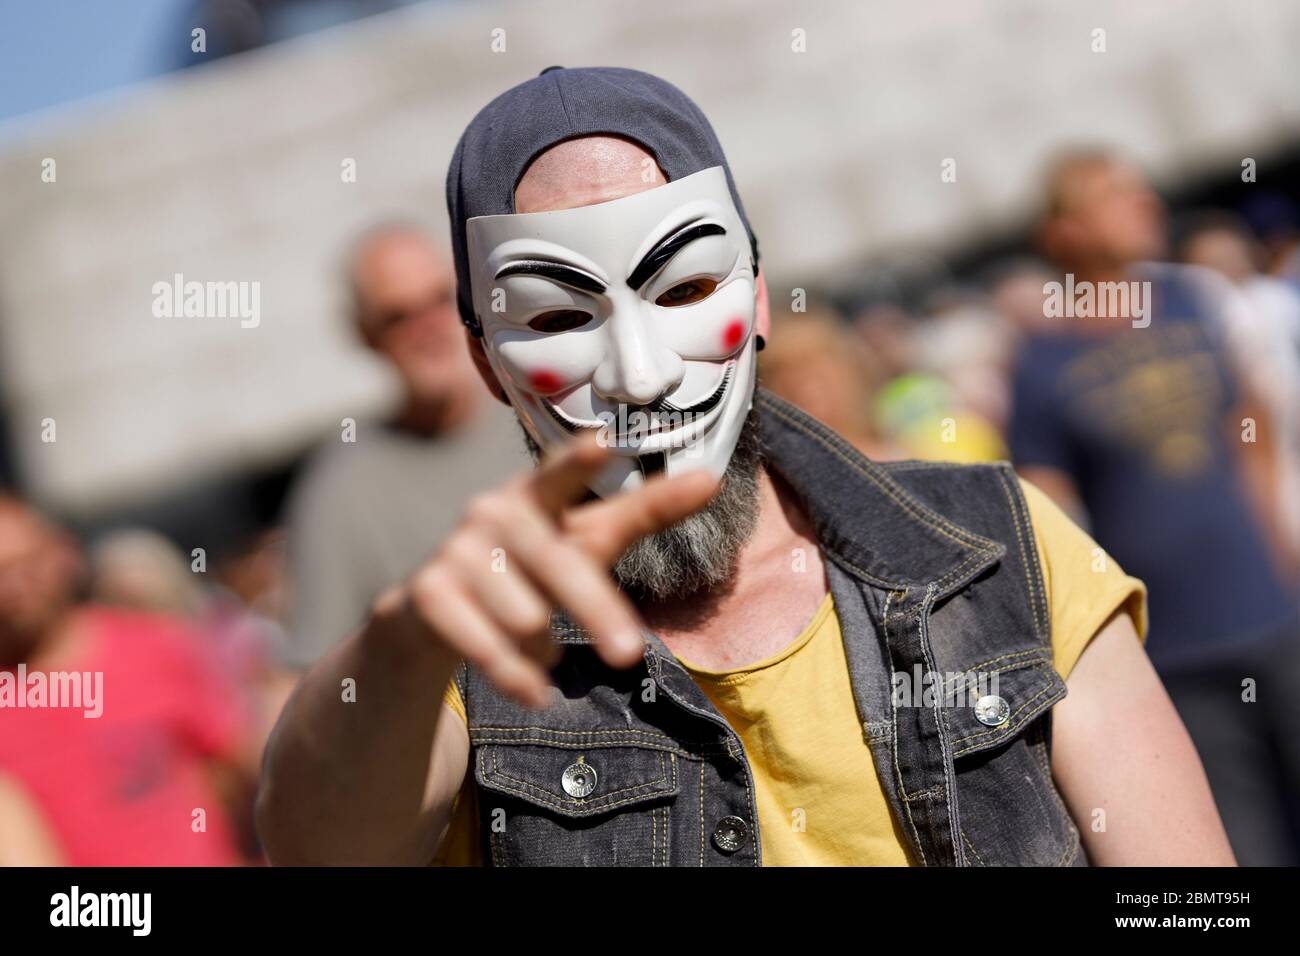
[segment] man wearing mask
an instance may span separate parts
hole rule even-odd
[[[1232,862],[1196,756],[1138,642],[1145,615],[1141,584],[1118,571],[1087,575],[1091,541],[1003,466],[876,465],[801,411],[755,387],[755,357],[769,331],[767,292],[754,239],[717,138],[699,108],[668,82],[630,69],[551,69],[496,98],[467,127],[453,158],[447,181],[461,314],[483,380],[514,409],[542,461],[538,469],[478,496],[429,561],[377,601],[369,624],[308,674],[286,709],[268,751],[258,817],[272,862],[746,866],[794,864],[933,865]],[[352,679],[356,701],[341,704],[339,686]]]

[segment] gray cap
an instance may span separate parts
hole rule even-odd
[[[458,288],[457,299],[462,320],[476,335],[482,332],[472,306],[465,223],[473,217],[514,213],[514,191],[523,173],[537,155],[559,142],[584,135],[611,134],[634,140],[653,154],[669,182],[715,166],[723,166],[736,208],[749,233],[755,264],[758,259],[758,244],[743,208],[722,149],[706,117],[686,95],[662,79],[643,72],[620,68],[575,68],[549,67],[536,77],[514,87],[494,99],[473,118],[459,140],[448,171],[446,191]]]

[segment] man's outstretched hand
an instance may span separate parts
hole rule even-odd
[[[545,669],[557,661],[560,651],[549,636],[551,608],[559,606],[594,636],[597,653],[611,666],[629,667],[642,657],[643,645],[639,615],[608,572],[613,563],[634,541],[671,525],[704,506],[716,491],[717,481],[706,472],[655,477],[637,489],[607,499],[585,502],[588,482],[609,462],[612,452],[598,444],[594,435],[584,435],[533,470],[471,500],[458,526],[433,557],[402,586],[385,594],[376,604],[376,617],[399,620],[424,639],[477,666],[506,695],[530,706],[548,704],[551,686]]]

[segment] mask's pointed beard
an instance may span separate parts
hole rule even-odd
[[[643,478],[647,480],[665,470],[668,457],[666,451],[656,453],[649,453],[638,457],[637,461]]]
[[[737,556],[756,525],[759,505],[758,476],[764,457],[755,403],[748,413],[717,493],[704,508],[669,528],[637,540],[617,561],[612,571],[619,585],[634,598],[658,601],[683,597],[724,584],[733,574]],[[520,423],[522,435],[535,461],[541,461],[542,449]],[[643,475],[650,477],[645,459],[662,458],[658,471],[666,465],[666,455],[660,454],[639,457]]]
[[[620,586],[634,597],[661,601],[683,597],[724,584],[733,575],[738,554],[756,526],[759,506],[758,474],[763,458],[756,404],[750,409],[717,493],[704,508],[666,529],[638,540],[616,562],[613,572]]]

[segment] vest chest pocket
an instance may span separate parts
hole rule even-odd
[[[585,749],[513,743],[478,745],[474,759],[475,777],[480,789],[480,815],[493,865],[615,866],[668,865],[671,805],[679,791],[677,754],[663,750],[637,746],[599,746]]]
[[[978,676],[978,681],[968,683],[960,698],[962,705],[951,708],[947,721],[954,755],[958,758],[995,748],[1018,735],[1033,721],[1066,696],[1066,686],[1051,664],[1050,659],[1040,658],[991,672],[977,666],[966,673]]]
[[[963,705],[948,709],[947,720],[957,780],[960,827],[966,858],[971,865],[1070,865],[1083,859],[1078,831],[1053,782],[1050,766],[1050,708],[1066,696],[1066,686],[1048,660],[1033,660],[996,671],[996,683],[988,673],[988,683],[963,697]]]

